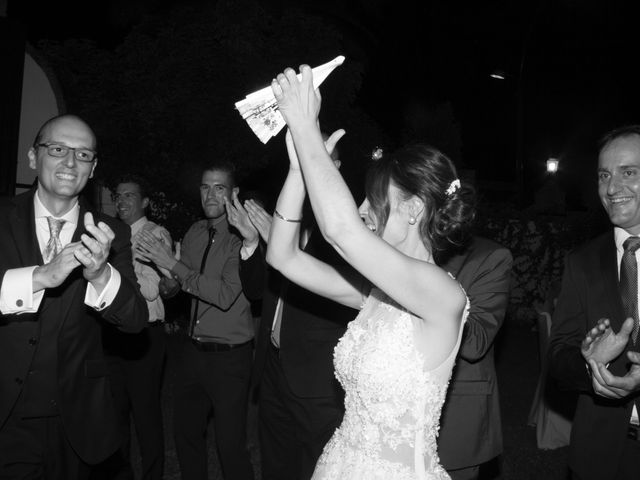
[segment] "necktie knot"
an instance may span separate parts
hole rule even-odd
[[[51,237],[59,238],[59,234],[65,221],[64,219],[56,219],[52,217],[48,216],[47,219],[49,227]]]
[[[43,253],[43,259],[45,263],[49,263],[62,249],[62,245],[59,236],[61,230],[65,222],[63,219],[58,219],[48,216],[47,218],[49,229],[50,237]]]
[[[210,245],[212,242],[217,231],[215,227],[212,226],[208,228],[209,240],[208,239]],[[637,239],[640,240],[640,238]]]
[[[624,250],[626,254],[628,252],[634,254],[640,247],[640,237],[628,237],[623,244]]]

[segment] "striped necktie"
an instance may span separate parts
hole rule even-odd
[[[637,262],[635,253],[640,247],[640,237],[630,237],[623,243],[624,251],[620,267],[620,290],[623,307],[626,317],[634,317],[634,327],[632,333],[633,344],[636,344],[640,330],[640,320],[638,316],[638,277]]]

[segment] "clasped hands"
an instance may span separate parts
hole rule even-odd
[[[87,232],[81,235],[81,241],[68,243],[50,262],[35,269],[33,276],[33,292],[46,288],[54,288],[62,284],[72,271],[79,266],[83,266],[83,275],[85,279],[93,284],[97,291],[101,291],[107,283],[109,279],[107,264],[111,244],[115,237],[114,233],[106,223],[100,221],[96,226],[92,213],[86,212],[84,218],[84,225]]]
[[[618,333],[615,333],[611,327],[609,319],[600,319],[594,328],[588,331],[586,336],[581,345],[581,353],[589,365],[592,375],[592,386],[596,394],[611,399],[621,399],[640,390],[640,352],[627,351],[627,357],[631,365],[623,377],[613,375],[606,366],[621,355],[629,341],[634,324],[633,318],[627,318]]]

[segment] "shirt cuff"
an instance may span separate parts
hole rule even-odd
[[[38,266],[25,267],[7,270],[4,275],[0,289],[0,312],[6,315],[11,314],[34,313],[38,310],[44,294],[44,289],[33,294],[33,272]]]
[[[252,256],[259,245],[259,241],[257,242],[252,246],[247,247],[245,242],[243,241],[240,251],[241,260],[246,260]]]
[[[178,281],[182,284],[185,278],[192,272],[190,268],[185,265],[185,264],[178,260],[171,270],[172,275],[174,279]]]
[[[101,311],[111,305],[119,290],[121,283],[121,277],[118,271],[109,264],[108,264],[110,271],[110,278],[100,295],[97,292],[91,283],[88,283],[84,301],[86,305],[92,307],[97,311]]]

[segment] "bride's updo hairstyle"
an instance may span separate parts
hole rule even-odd
[[[379,226],[377,232],[381,235],[389,217],[390,203],[388,196],[389,184],[399,188],[407,200],[414,195],[422,200],[425,206],[425,213],[419,226],[425,246],[433,252],[447,249],[450,245],[462,245],[466,240],[475,217],[475,193],[472,187],[459,181],[455,167],[449,158],[433,147],[422,144],[412,144],[404,147],[391,154],[376,154],[377,159],[372,164],[367,173],[365,186],[366,194]]]

